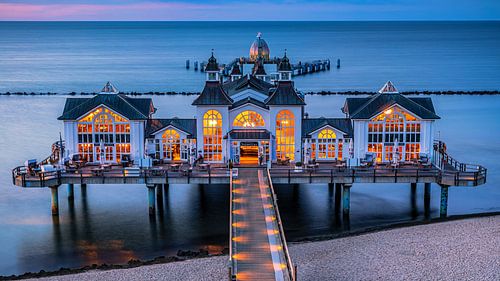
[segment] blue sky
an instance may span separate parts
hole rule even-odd
[[[126,0],[122,1],[112,0],[71,0],[67,1],[59,0],[52,1],[44,0],[0,0],[0,20],[500,20],[500,0],[390,0],[386,1],[378,0],[335,0],[331,1],[321,0],[288,0],[266,1],[256,0],[252,1],[222,0],[217,1],[199,0],[192,1],[178,0]]]

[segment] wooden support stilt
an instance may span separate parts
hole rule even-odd
[[[155,214],[155,185],[147,185],[148,191],[148,203],[149,215],[151,216]]]
[[[447,215],[448,197],[448,187],[450,186],[445,185],[441,185],[441,189],[440,208],[440,216],[441,218],[445,218]]]
[[[431,183],[425,183],[424,186],[424,216],[425,218],[429,218],[430,216],[430,207],[431,189]]]
[[[341,204],[342,190],[342,186],[340,183],[336,183],[335,186],[335,212],[336,214],[340,214]]]
[[[343,194],[342,207],[343,205],[343,213],[344,217],[349,217],[350,209],[350,191],[351,185],[347,184],[342,184]]]
[[[68,184],[67,186],[67,190],[68,196],[67,194],[68,200],[73,201],[74,199],[74,185],[72,184]]]
[[[411,193],[410,197],[411,203],[411,214],[413,218],[417,217],[418,216],[417,203],[416,190],[417,192],[417,183],[411,183]]]
[[[50,187],[51,193],[51,211],[53,216],[57,216],[59,214],[58,199],[58,187],[60,186],[52,186]]]

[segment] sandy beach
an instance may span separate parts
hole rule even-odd
[[[293,261],[298,267],[298,280],[500,280],[500,216],[491,216],[408,227],[319,242],[312,242],[289,245]],[[43,278],[37,280],[59,280],[63,281],[76,280],[227,280],[227,256],[218,256],[171,263],[125,269],[101,271],[96,270],[78,274]]]

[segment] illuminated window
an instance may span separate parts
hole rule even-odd
[[[234,120],[233,125],[233,126],[238,127],[261,127],[265,126],[264,121],[261,115],[256,112],[252,111],[244,111],[239,114],[238,114]]]
[[[399,155],[399,160],[405,159],[407,161],[418,157],[420,151],[421,125],[415,117],[401,109],[397,107],[394,107],[386,110],[372,119],[368,125],[368,151],[375,153],[377,162],[386,161],[392,161],[396,150]]]
[[[100,150],[101,140],[105,146],[104,156],[107,162],[120,162],[122,154],[130,154],[130,125],[129,121],[118,114],[104,107],[99,107],[80,119],[77,124],[78,134],[78,151],[86,160],[91,162],[100,160]]]
[[[180,160],[180,137],[179,133],[175,130],[171,129],[167,130],[166,130],[162,136],[162,150],[163,154],[162,155],[164,159],[173,160]]]
[[[320,160],[327,160],[342,159],[343,139],[337,139],[335,132],[331,129],[323,129],[318,135],[317,139],[311,139],[311,147],[312,153],[311,157]]]
[[[214,110],[209,110],[204,114],[203,119],[203,146],[204,156],[205,160],[210,161],[214,161],[218,162],[222,161],[222,116],[218,111]]]
[[[289,158],[290,160],[294,160],[295,150],[295,125],[294,116],[292,112],[288,110],[282,110],[277,114],[276,119],[276,151],[278,159],[282,159]]]

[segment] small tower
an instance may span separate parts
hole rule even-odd
[[[239,63],[235,63],[232,68],[230,76],[231,76],[231,81],[234,81],[239,79],[243,76],[242,75],[241,69]]]
[[[278,80],[281,81],[291,81],[292,73],[292,67],[287,56],[287,51],[285,48],[285,53],[278,66],[278,70],[279,76]]]
[[[102,89],[100,93],[101,94],[117,94],[118,92],[118,90],[112,85],[110,81],[108,81]]]
[[[265,81],[267,76],[262,60],[258,60],[255,64],[253,69],[252,74],[257,78]]]
[[[219,81],[220,70],[216,59],[214,56],[214,53],[212,48],[212,51],[211,56],[208,60],[208,62],[205,69],[206,75],[206,81]]]

